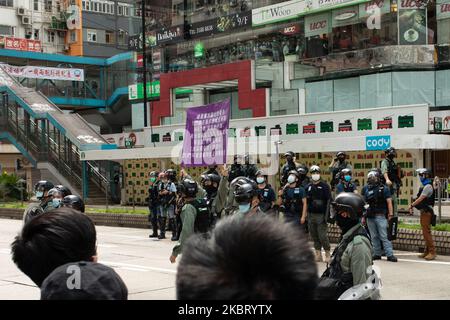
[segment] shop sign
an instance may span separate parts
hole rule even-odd
[[[391,136],[366,136],[366,151],[368,151],[385,150],[391,146]]]
[[[137,66],[138,68],[142,68],[144,63],[143,56],[142,54],[137,54],[136,56],[136,60]]]
[[[399,39],[400,37],[399,45],[427,45],[427,36],[428,32],[427,23],[427,9],[400,9],[398,15],[399,13]]]
[[[325,34],[328,34],[330,31],[330,14],[331,13],[327,12],[325,13],[316,15],[306,16],[305,19],[305,36],[308,37]]]
[[[359,5],[359,14],[360,18],[365,18],[370,16],[373,15],[373,9],[374,7],[378,7],[380,9],[380,13],[383,14],[390,13],[390,0],[374,0],[369,2],[363,3]]]
[[[194,57],[197,58],[203,58],[205,54],[205,48],[203,43],[202,42],[198,42],[195,46],[194,49]]]
[[[292,35],[300,33],[301,29],[300,25],[298,24],[293,24],[293,25],[282,28],[281,33],[285,35]]]
[[[361,3],[368,2],[368,0],[306,0],[306,6],[304,14],[309,14],[322,11],[344,7]]]
[[[439,132],[450,132],[450,112],[448,111],[435,111],[430,113],[429,120],[429,129],[430,131]]]
[[[292,19],[296,17],[305,12],[306,6],[307,1],[303,0],[294,0],[259,8],[252,10],[252,26],[260,26],[271,23]]]
[[[134,84],[129,86],[128,89],[129,96],[129,100],[132,100],[143,99],[143,87],[142,83],[137,83],[139,84]],[[153,81],[152,83],[148,82],[147,85],[147,97],[150,98],[156,98],[160,96],[160,81]],[[175,94],[188,94],[192,93],[192,90],[180,88],[175,89]]]
[[[166,29],[162,29],[156,32],[156,41],[157,45],[159,45],[178,42],[183,40],[184,38],[184,27],[182,26],[176,26]]]
[[[66,68],[54,68],[50,67],[28,66],[19,66],[3,65],[6,72],[13,77],[28,78],[42,79],[55,80],[80,81],[84,81],[84,69]]]
[[[450,0],[437,0],[436,8],[437,14],[437,19],[443,19],[450,18]]]
[[[132,35],[128,37],[128,49],[134,51],[139,51],[143,50],[142,34],[135,34],[137,35]],[[155,32],[150,32],[146,34],[146,46],[148,47],[152,47],[156,46],[156,36]]]
[[[201,37],[210,36],[216,34],[224,33],[249,26],[251,26],[251,22],[252,18],[251,11],[246,11],[248,12],[244,12],[221,17],[214,19],[199,22],[191,24],[189,31],[191,38],[197,38]]]
[[[425,9],[427,6],[428,0],[400,0],[398,4],[398,8],[401,9]]]
[[[4,48],[6,49],[10,49],[22,51],[41,52],[42,50],[41,41],[37,40],[25,39],[21,38],[9,37],[4,37]]]
[[[358,6],[351,6],[353,7],[349,7],[335,10],[332,11],[332,26],[334,27],[350,25],[355,24],[360,22],[358,8],[359,10]]]

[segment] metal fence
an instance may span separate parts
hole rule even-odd
[[[436,184],[437,181],[435,179],[435,185],[436,191],[435,193],[436,201],[438,201],[440,196],[442,202],[450,202],[450,178],[439,178],[439,184]]]

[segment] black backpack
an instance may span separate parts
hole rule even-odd
[[[322,300],[338,300],[342,294],[353,286],[353,276],[351,272],[344,273],[341,266],[341,258],[348,245],[356,236],[360,235],[370,239],[367,232],[363,226],[360,226],[360,228],[356,229],[354,233],[344,241],[343,239],[333,252],[330,263],[319,280],[317,291],[317,299]]]
[[[211,228],[213,224],[213,219],[211,213],[211,211],[205,199],[196,199],[191,202],[188,203],[192,205],[196,209],[197,213],[194,224],[194,232],[197,233],[207,233]]]

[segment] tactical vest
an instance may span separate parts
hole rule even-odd
[[[168,182],[165,184],[161,182],[158,188],[159,188],[159,191],[167,190],[169,193],[165,195],[160,196],[160,201],[162,205],[166,206],[171,205],[175,203],[176,197],[174,193],[170,192],[170,188],[172,183],[173,182]]]
[[[390,180],[397,183],[401,180],[398,174],[399,167],[398,166],[394,161],[389,159],[390,158],[386,158],[388,164],[387,169],[387,173]]]
[[[228,178],[229,183],[230,182],[234,180],[234,179],[241,176],[245,176],[245,173],[242,167],[242,165],[238,164],[232,164],[230,170]]]
[[[387,211],[387,208],[386,199],[384,195],[384,190],[385,186],[382,184],[371,187],[368,187],[366,192],[364,196],[365,200],[369,205],[369,207],[367,210],[367,216],[370,217],[374,217],[376,213],[379,213],[380,209]]]
[[[283,204],[285,208],[285,213],[288,215],[298,216],[301,215],[303,208],[303,204],[301,196],[301,187],[289,188],[289,187],[284,189],[283,194]]]
[[[318,184],[310,183],[306,190],[307,201],[308,205],[308,211],[311,213],[325,213],[328,199],[327,198],[326,191],[327,189],[323,182],[319,182]]]
[[[420,210],[429,209],[430,207],[433,208],[435,204],[435,191],[433,187],[433,193],[431,197],[428,197],[422,201],[422,202],[415,206],[416,208],[416,209]],[[419,198],[425,186],[421,186],[417,195],[417,198]],[[432,185],[431,183],[428,184]]]
[[[260,197],[260,202],[259,206],[261,210],[265,212],[269,210],[272,206],[272,200],[269,199],[269,194],[271,190],[271,186],[269,185],[265,185],[267,186],[263,189],[258,189],[257,192]]]
[[[204,199],[196,199],[188,203],[190,204],[196,209],[197,213],[195,218],[194,227],[194,232],[197,233],[206,233],[211,229],[213,222],[213,218],[208,206],[208,205]]]
[[[333,168],[332,173],[331,182],[332,180],[332,185],[337,185],[339,182],[339,178],[336,177],[338,173],[342,171],[344,169],[348,167],[348,163],[349,162],[345,161],[341,163],[339,161],[339,165],[337,167]]]
[[[342,182],[342,184],[344,188],[344,192],[351,192],[351,193],[355,191],[356,189],[356,187],[353,182],[348,182],[350,183],[344,182]]]
[[[287,181],[288,176],[290,171],[295,170],[296,170],[296,166],[294,162],[292,163],[287,163],[283,166],[282,171],[282,182],[284,185]]]
[[[149,187],[149,204],[148,204],[150,208],[157,206],[159,203],[159,196],[158,192],[159,190],[159,186],[160,182],[156,182],[152,185],[154,186]]]
[[[351,243],[356,236],[363,236],[370,240],[370,238],[366,230],[363,226],[359,226],[347,239],[341,241],[332,254],[330,264],[320,278],[316,292],[318,300],[336,300],[347,290],[353,287],[353,276],[351,272],[344,272],[341,265],[342,256],[350,243]]]

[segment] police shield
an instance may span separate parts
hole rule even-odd
[[[398,225],[398,217],[393,217],[389,220],[388,229],[388,240],[390,241],[395,240],[397,239]]]

